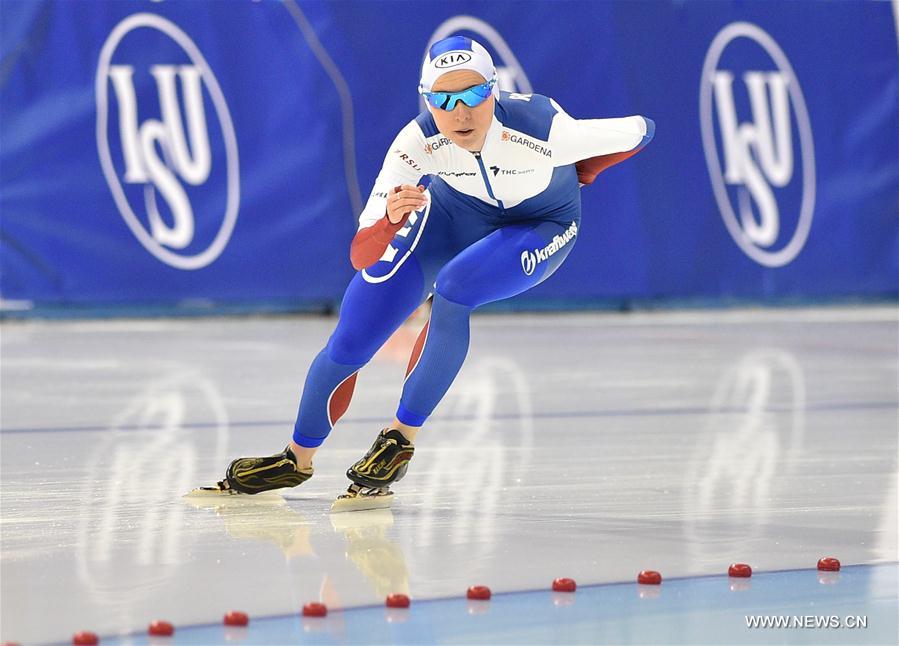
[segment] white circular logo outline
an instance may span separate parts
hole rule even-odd
[[[158,259],[167,264],[183,270],[200,269],[212,263],[222,252],[229,241],[237,219],[240,195],[238,150],[235,130],[223,93],[209,65],[198,48],[187,34],[171,21],[153,13],[138,13],[127,17],[117,24],[105,41],[100,53],[95,81],[95,91],[97,99],[97,124],[96,137],[101,166],[117,207],[129,228],[141,244]],[[143,226],[128,201],[112,161],[107,134],[108,122],[108,74],[112,56],[121,40],[131,31],[143,27],[156,29],[175,41],[199,68],[216,110],[226,148],[227,193],[225,215],[221,226],[216,236],[207,248],[199,254],[188,256],[179,255],[165,248],[152,237]]]
[[[718,33],[710,45],[702,69],[700,93],[700,123],[704,151],[715,198],[729,233],[741,249],[751,258],[760,264],[770,267],[784,266],[793,260],[803,248],[808,236],[814,211],[816,184],[813,137],[807,107],[796,75],[784,52],[770,35],[755,24],[741,21],[729,24]],[[775,252],[767,252],[756,246],[744,232],[734,211],[725,187],[716,145],[712,112],[711,78],[726,46],[733,40],[740,37],[749,38],[764,49],[780,70],[787,75],[790,98],[796,113],[802,154],[803,189],[798,222],[792,238],[785,247]]]

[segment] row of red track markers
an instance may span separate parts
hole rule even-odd
[[[150,623],[147,633],[152,636],[170,636],[174,634],[174,625],[161,619]],[[249,622],[248,614],[240,611],[230,611],[224,615],[223,622],[225,626],[247,626]],[[82,631],[73,635],[72,644],[76,646],[93,646],[99,643],[99,638],[94,632]],[[326,617],[328,608],[323,603],[311,602],[303,606],[302,613],[303,617]],[[469,600],[486,601],[491,599],[491,589],[483,585],[476,585],[469,588],[466,595]],[[659,572],[651,570],[644,570],[637,575],[637,583],[645,585],[661,585],[662,578]],[[387,595],[385,605],[390,608],[409,608],[411,602],[409,596],[398,593]],[[728,576],[735,578],[749,578],[753,574],[749,564],[735,563],[728,567]],[[577,587],[576,582],[570,578],[557,578],[552,583],[552,591],[557,592],[575,592]],[[838,559],[831,557],[820,558],[817,564],[817,569],[823,571],[839,571],[841,566]],[[11,642],[6,642],[1,646],[18,646]]]

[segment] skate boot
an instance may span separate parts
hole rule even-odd
[[[225,478],[217,483],[216,487],[202,487],[188,494],[257,494],[281,488],[297,486],[310,478],[313,474],[313,468],[302,469],[297,466],[296,458],[288,445],[281,453],[266,457],[249,457],[236,459],[228,466]]]
[[[332,506],[332,512],[382,508],[390,506],[392,495],[389,486],[403,477],[414,452],[414,445],[397,429],[383,429],[366,455],[348,469],[346,475],[352,482],[346,493],[340,496]]]

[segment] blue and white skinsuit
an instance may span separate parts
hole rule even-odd
[[[431,177],[425,208],[411,214],[378,261],[357,273],[345,292],[338,323],[325,348],[315,357],[306,379],[293,436],[296,443],[304,447],[319,447],[348,406],[358,371],[431,292],[434,296],[431,315],[414,348],[396,415],[399,422],[416,427],[423,424],[451,385],[468,352],[470,314],[475,307],[522,293],[549,277],[565,261],[579,234],[581,210],[579,185],[589,183],[599,171],[637,152],[652,139],[655,123],[641,116],[587,120],[573,119],[547,96],[501,93],[480,154],[462,149],[440,134],[428,110],[422,113],[401,130],[391,146],[359,222],[359,231],[385,220],[387,196],[396,186],[417,184],[425,176]]]

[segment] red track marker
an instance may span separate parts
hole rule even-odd
[[[96,646],[99,642],[99,638],[95,633],[87,631],[81,631],[73,635],[72,642],[74,646]]]
[[[491,592],[489,587],[481,585],[470,586],[467,592],[467,598],[473,600],[489,600],[491,597]]]
[[[552,590],[558,592],[575,592],[577,587],[575,580],[568,578],[556,578],[552,584]]]
[[[386,598],[386,606],[392,608],[408,608],[410,605],[410,600],[408,596],[404,594],[396,593],[398,594],[389,594]]]
[[[823,571],[839,571],[841,567],[840,561],[838,559],[831,557],[825,557],[820,559],[817,564],[817,569]]]
[[[249,618],[247,614],[241,611],[231,610],[224,615],[223,622],[225,625],[232,626],[247,626],[249,622]]]
[[[657,585],[661,584],[662,578],[659,572],[650,570],[645,570],[638,573],[637,582],[641,584]]]
[[[325,617],[327,614],[327,608],[324,604],[315,602],[305,604],[303,607],[302,614],[305,617]]]
[[[728,573],[729,577],[742,578],[749,578],[752,574],[752,569],[748,564],[740,563],[734,563],[729,566]]]
[[[163,620],[155,620],[149,624],[147,634],[154,636],[170,636],[174,634],[174,628],[171,623]]]

